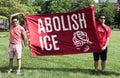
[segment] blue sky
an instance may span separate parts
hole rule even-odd
[[[93,0],[96,2],[98,2],[98,0]]]

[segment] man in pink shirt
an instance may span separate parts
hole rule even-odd
[[[21,74],[21,70],[20,72],[21,66],[21,61],[22,47],[22,40],[23,40],[25,47],[26,45],[26,39],[27,41],[26,36],[25,29],[21,26],[19,25],[19,21],[17,17],[17,15],[25,15],[22,13],[16,13],[10,16],[10,31],[9,46],[8,52],[9,62],[9,67],[8,74],[10,74],[13,69],[12,70],[13,64],[13,60],[14,56],[16,56],[18,69],[17,68],[17,73],[15,74],[20,75]]]

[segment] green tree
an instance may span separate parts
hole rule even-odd
[[[35,6],[37,6],[41,7],[41,11],[38,11],[39,15],[41,12],[41,14],[52,13],[58,13],[65,12],[69,12],[72,6],[72,0],[34,0],[36,1],[32,4]]]
[[[29,13],[27,14],[31,13],[29,14],[35,14],[36,12],[36,10],[40,10],[40,8],[35,6],[31,6],[33,5],[29,2],[31,0],[25,0],[27,1],[23,0],[6,0],[8,1],[4,0],[0,0],[0,15],[7,16],[8,17],[12,14],[18,12]],[[24,1],[26,2],[23,2]]]
[[[119,30],[120,28],[120,8],[119,11],[116,13],[115,18],[115,24],[118,25]]]
[[[35,14],[38,12],[35,10],[40,10],[40,7],[35,6],[34,7],[30,1],[32,0],[0,0],[0,16],[6,16],[8,19],[10,15],[15,13],[18,12],[22,12],[26,14]],[[20,18],[20,23],[23,24],[23,20],[24,19]]]
[[[114,6],[108,1],[110,0],[106,0],[106,2],[104,2],[101,6],[100,13],[105,13],[106,17],[106,24],[111,25],[115,24],[114,23],[115,11]]]
[[[33,6],[34,0],[32,3],[32,0],[19,0],[21,1],[20,4],[23,4],[27,6],[26,8],[27,12],[27,13],[34,14],[38,14],[38,11],[41,11],[41,7],[34,5]],[[41,1],[42,0],[40,0],[40,1]]]
[[[26,4],[25,5],[29,6],[33,3],[32,2],[31,0],[20,0],[21,5],[22,4]]]
[[[74,2],[74,6],[73,4],[72,10],[77,10],[83,8],[85,8],[89,6],[94,5],[95,7],[95,18],[97,16],[100,11],[100,7],[99,7],[98,3],[95,3],[94,0],[77,0]]]
[[[3,15],[8,17],[10,15],[16,12],[25,12],[26,13],[27,12],[26,7],[24,4],[20,4],[20,0],[10,0],[4,1],[6,0],[0,0],[0,15]]]
[[[65,12],[69,12],[83,8],[87,7],[91,5],[95,5],[97,7],[95,11],[96,14],[99,10],[99,8],[98,4],[95,3],[94,0],[75,0],[77,1],[73,0],[46,0],[48,1],[44,0],[34,0],[36,1],[32,4],[35,6],[37,6],[41,7],[41,11],[38,11],[38,13],[43,13],[41,14],[50,13],[58,13]]]
[[[46,5],[45,4],[46,1],[44,0],[36,0],[33,2],[33,6],[39,7],[41,9],[35,11],[39,14],[42,13],[46,12],[45,11],[45,6],[48,6]]]
[[[71,0],[52,0],[50,4],[50,13],[59,13],[63,12],[61,13],[66,12],[70,12],[71,10],[72,5],[73,7],[73,1]]]
[[[75,10],[76,10],[87,7],[91,5],[94,5],[95,2],[92,0],[76,0],[74,3],[74,5],[72,9]]]

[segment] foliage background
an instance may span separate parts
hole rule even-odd
[[[110,1],[108,0],[106,0],[103,4],[102,3],[100,7],[99,4],[94,2],[94,0],[34,0],[36,1],[30,0],[6,0],[8,1],[4,0],[0,0],[0,16],[5,16],[9,18],[10,15],[17,12],[22,12],[26,14],[46,14],[50,13],[48,14],[54,13],[69,12],[83,8],[87,7],[91,5],[94,5],[95,7],[95,17],[97,17],[100,12],[104,12],[106,14],[107,18],[106,24],[107,23],[109,25],[113,25],[115,23],[119,23],[118,19],[119,20],[120,20],[119,17],[116,16],[119,16],[119,12],[115,11],[115,9],[114,9],[112,4],[108,2]],[[116,19],[118,20],[113,20]]]

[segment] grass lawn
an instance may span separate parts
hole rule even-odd
[[[14,60],[14,71],[9,76],[6,72],[6,71],[8,68],[8,60],[7,56],[8,44],[8,32],[0,32],[0,78],[2,74],[2,78],[120,78],[120,31],[118,30],[113,30],[112,33],[109,44],[108,58],[107,60],[106,71],[106,75],[102,75],[100,72],[100,70],[98,74],[96,74],[96,75],[92,73],[93,69],[94,69],[93,64],[93,57],[92,53],[82,54],[73,55],[55,56],[45,56],[33,58],[30,57],[29,49],[28,48],[24,48],[23,50],[22,59],[22,67],[21,72],[22,70],[22,74],[21,76],[17,76],[16,73],[17,64],[16,66],[16,60]],[[101,67],[99,63],[99,68],[101,71]]]

